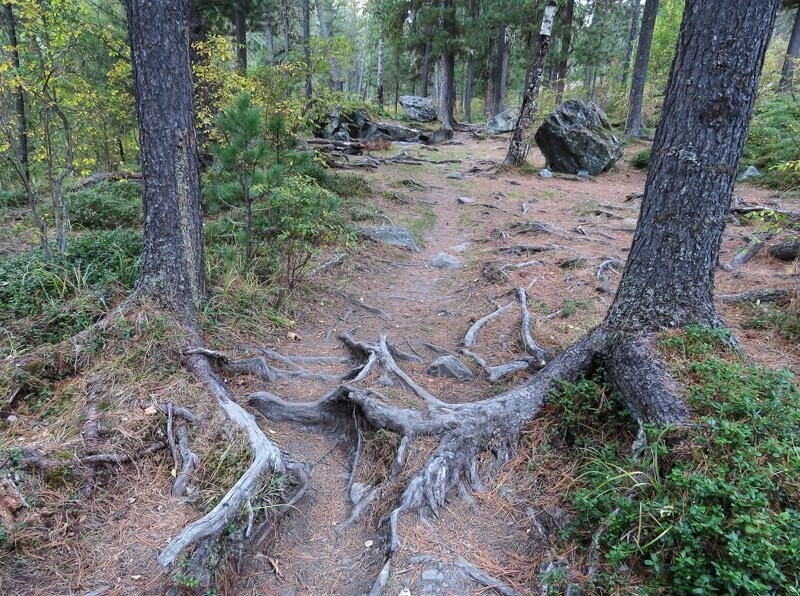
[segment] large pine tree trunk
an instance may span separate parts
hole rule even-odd
[[[528,138],[529,130],[535,115],[536,105],[544,67],[550,43],[551,34],[556,10],[556,0],[549,0],[546,5],[539,36],[538,46],[527,72],[526,85],[520,112],[511,139],[507,155],[501,167],[518,166],[525,163],[529,149]]]
[[[240,74],[245,74],[247,70],[247,34],[246,15],[245,0],[236,0],[235,9],[236,52],[237,54],[237,69]]]
[[[456,34],[456,22],[454,0],[442,0],[442,26],[449,38],[441,59],[441,77],[438,118],[446,129],[454,129],[457,125],[453,113],[455,101],[455,57],[453,45]]]
[[[718,6],[705,0],[688,0],[675,58],[653,147],[640,217],[621,283],[607,317],[610,328],[638,332],[682,326],[693,323],[718,323],[713,300],[714,274],[718,260],[720,244],[731,202],[732,192],[778,0],[729,0],[722,16]]]
[[[783,66],[781,77],[779,84],[779,91],[784,92],[791,91],[794,87],[794,71],[796,62],[800,59],[800,7],[796,13],[793,27],[788,47]]]
[[[286,63],[290,61],[291,41],[290,16],[290,7],[287,2],[283,7],[283,26],[284,48],[284,57],[283,62]]]
[[[565,7],[564,18],[564,31],[562,44],[560,54],[560,59],[557,67],[556,84],[556,103],[560,104],[563,98],[566,82],[568,61],[572,35],[572,26],[574,15],[575,0],[567,0]]]
[[[621,82],[624,88],[627,83],[631,59],[632,59],[634,43],[638,34],[639,20],[641,9],[641,0],[631,0],[629,32],[627,41],[626,54],[623,64],[623,68],[621,76]]]
[[[134,79],[135,98],[140,130],[141,155],[144,184],[144,235],[140,277],[137,288],[142,295],[170,308],[190,313],[200,306],[206,294],[203,254],[203,240],[196,138],[193,107],[192,80],[189,64],[189,45],[187,24],[189,9],[188,0],[126,0]]]
[[[639,38],[629,99],[629,110],[626,124],[625,135],[629,137],[641,137],[643,130],[642,107],[651,45],[658,8],[658,0],[646,0]]]

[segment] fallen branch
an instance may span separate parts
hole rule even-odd
[[[749,291],[736,294],[730,294],[718,296],[718,299],[724,304],[736,304],[748,302],[753,303],[780,303],[789,301],[794,297],[796,289],[792,288],[773,288],[769,289],[765,289]]]

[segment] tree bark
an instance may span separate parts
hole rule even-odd
[[[376,86],[377,88],[377,105],[379,110],[382,111],[384,107],[384,38],[382,26],[379,26],[379,32],[377,52]]]
[[[714,274],[718,261],[721,240],[731,202],[732,192],[763,63],[779,0],[729,0],[722,15],[717,5],[703,0],[688,0],[660,121],[655,137],[641,211],[631,250],[617,294],[605,321],[611,329],[638,333],[699,323],[713,325],[719,324],[713,301]]]
[[[305,95],[307,99],[311,99],[313,91],[312,82],[311,62],[310,39],[310,0],[302,0],[303,39],[303,49],[306,72]]]
[[[274,36],[272,26],[268,18],[265,18],[263,29],[268,52],[268,56],[269,62],[271,66],[275,66],[276,62],[276,58],[274,40]]]
[[[782,72],[778,88],[780,92],[787,92],[793,90],[794,86],[794,71],[796,63],[800,57],[800,7],[796,13],[789,44],[783,65]]]
[[[623,68],[621,76],[621,82],[624,88],[626,86],[633,52],[634,43],[638,34],[639,20],[641,9],[641,0],[631,0],[629,32],[626,49],[626,55],[623,64]]]
[[[25,94],[22,85],[18,85],[15,90],[15,107],[16,111],[19,135],[19,158],[23,168],[26,177],[30,180],[28,139],[28,131],[25,102]],[[8,3],[4,5],[5,17],[5,23],[11,47],[12,63],[15,72],[20,72],[20,59],[18,41],[16,27],[16,18],[13,12],[13,6]]]
[[[290,6],[288,2],[285,2],[283,8],[283,25],[284,47],[284,63],[288,62],[290,58],[291,45],[290,24]]]
[[[438,119],[442,122],[444,129],[453,129],[457,126],[453,113],[455,101],[455,57],[453,45],[456,34],[456,26],[454,0],[442,0],[442,26],[448,37],[448,43],[442,55],[441,62],[441,83],[439,97],[439,104]]]
[[[237,70],[241,75],[245,74],[247,70],[247,32],[246,17],[245,0],[236,0],[235,9],[236,52],[237,54]]]
[[[496,46],[496,66],[495,71],[494,94],[492,105],[491,115],[495,116],[504,110],[504,102],[508,68],[508,48],[506,40],[507,26],[498,27]]]
[[[564,31],[559,63],[557,69],[556,96],[556,104],[562,103],[565,88],[569,54],[572,36],[572,26],[574,15],[575,0],[568,0],[565,6],[564,21]]]
[[[140,277],[136,288],[143,296],[174,310],[192,315],[206,297],[200,191],[187,23],[189,14],[188,0],[125,0],[133,67],[135,99],[140,131],[142,170],[144,185],[144,233]]]
[[[626,124],[625,135],[629,137],[641,137],[643,129],[642,109],[645,85],[647,74],[649,57],[659,0],[646,0],[644,9],[635,62],[629,99],[629,110]]]
[[[474,93],[474,55],[471,51],[468,56],[464,102],[464,117],[467,124],[472,122],[471,106]]]
[[[329,57],[329,62],[331,69],[331,87],[333,91],[341,92],[343,89],[343,82],[341,78],[341,69],[338,60],[333,56]],[[325,41],[330,40],[330,35],[325,15],[323,4],[322,5],[323,0],[316,0],[315,4],[319,22],[321,35]]]
[[[431,44],[430,39],[427,39],[425,44],[421,72],[421,97],[428,97],[429,90],[430,68],[430,64]]]
[[[520,111],[510,143],[507,155],[501,167],[518,166],[525,163],[529,150],[528,133],[535,114],[537,100],[545,62],[550,43],[551,35],[556,8],[556,0],[549,0],[546,6],[539,35],[539,43],[527,73],[525,91]]]

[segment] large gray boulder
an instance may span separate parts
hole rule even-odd
[[[563,103],[547,116],[535,134],[535,141],[545,158],[550,170],[563,173],[576,174],[583,169],[593,176],[610,169],[622,154],[621,145],[613,133],[607,117],[595,103],[572,99]]]
[[[510,108],[490,118],[487,122],[485,132],[490,135],[514,131],[519,116],[519,112],[514,109]]]
[[[417,96],[400,96],[399,101],[409,119],[421,122],[430,122],[437,119],[437,111],[431,99],[429,98]]]

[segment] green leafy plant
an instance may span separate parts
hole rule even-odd
[[[758,178],[759,182],[771,187],[786,190],[800,187],[800,169],[796,165],[800,160],[800,102],[791,94],[780,94],[764,102],[758,107],[750,125],[744,156],[743,163],[756,165],[762,172],[762,176]]]
[[[122,227],[129,228],[138,227],[141,223],[143,210],[142,205],[142,186],[135,182],[122,180],[117,182],[102,182],[89,189],[74,191],[67,195],[70,207],[71,223],[78,228],[95,230],[99,229],[110,230]]]
[[[651,157],[652,149],[648,147],[638,152],[630,158],[629,163],[634,167],[638,169],[648,169]]]
[[[797,593],[800,575],[796,562],[800,556],[800,456],[796,448],[800,437],[800,392],[791,374],[755,365],[730,350],[726,332],[697,326],[669,336],[661,343],[676,373],[686,388],[686,396],[697,417],[691,429],[647,428],[648,447],[632,455],[625,441],[613,441],[613,436],[630,438],[630,423],[596,416],[604,402],[615,412],[622,408],[600,378],[566,386],[556,401],[562,431],[570,428],[579,462],[577,482],[571,496],[576,513],[566,536],[601,554],[602,572],[596,576],[594,589],[605,590],[626,584],[630,572],[645,577],[650,589],[667,589],[672,593]]]

